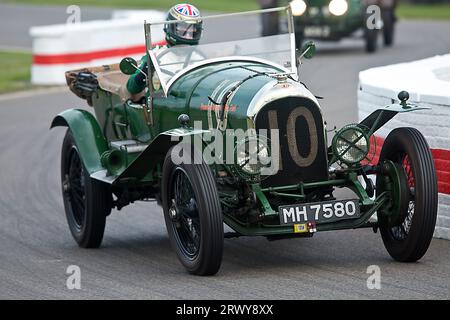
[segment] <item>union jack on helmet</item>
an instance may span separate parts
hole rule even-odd
[[[180,14],[189,17],[199,17],[200,15],[200,13],[198,9],[192,5],[188,4],[179,4],[175,6],[175,10]]]
[[[182,44],[191,45],[196,45],[200,41],[202,30],[202,23],[200,11],[194,5],[183,3],[174,6],[170,9],[167,15],[167,21],[177,20],[177,23],[166,23],[164,26],[164,30],[166,34],[166,39],[169,45],[178,45]]]

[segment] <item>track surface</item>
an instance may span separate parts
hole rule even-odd
[[[66,108],[85,105],[82,101],[64,89],[48,92],[35,92],[0,96],[0,298],[86,299],[132,298],[143,299],[266,299],[316,299],[373,298],[377,299],[422,298],[450,298],[450,241],[434,239],[427,254],[419,263],[403,264],[392,261],[384,248],[380,236],[367,230],[332,232],[317,234],[311,239],[290,240],[269,242],[262,238],[243,238],[226,240],[222,268],[217,276],[205,278],[188,275],[181,266],[170,247],[165,228],[161,209],[152,203],[139,203],[112,214],[108,219],[103,246],[97,250],[79,249],[72,239],[66,224],[60,191],[59,172],[60,151],[64,129],[48,130],[52,117]],[[318,57],[302,66],[302,78],[314,93],[325,97],[322,103],[324,115],[331,127],[356,120],[356,95],[358,71],[366,68],[446,53],[450,51],[450,23],[432,22],[400,22],[395,48],[383,49],[375,55],[365,55],[361,42],[350,40],[340,44],[321,44]],[[81,290],[67,290],[66,285],[66,270],[69,265],[78,265],[81,269]],[[366,285],[368,265],[378,265],[381,269],[381,290],[369,290]]]
[[[0,0],[0,26],[7,26],[0,29],[0,48],[14,48],[26,50],[30,50],[33,41],[29,35],[29,28],[33,26],[38,26],[56,24],[65,24],[69,16],[66,10],[67,8],[62,6],[32,5],[27,6],[8,3],[4,3]],[[105,8],[86,8],[82,7],[80,17],[81,21],[85,21],[101,19],[110,19],[113,9]]]

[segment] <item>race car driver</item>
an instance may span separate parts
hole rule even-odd
[[[202,29],[202,24],[200,12],[195,6],[188,4],[179,4],[172,7],[168,12],[166,21],[171,21],[175,20],[180,22],[164,25],[165,39],[168,47],[187,45],[197,45],[201,37]],[[128,91],[132,96],[137,95],[143,91],[146,87],[146,79],[143,73],[137,70],[128,80],[126,87]],[[148,62],[149,58],[146,54],[142,59],[140,70],[144,71],[145,74],[148,74]],[[194,23],[193,24],[192,19],[199,20]],[[157,48],[153,50],[160,50],[163,48]]]

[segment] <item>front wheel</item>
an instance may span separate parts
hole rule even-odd
[[[224,235],[222,214],[215,180],[209,166],[205,164],[174,164],[171,156],[172,148],[167,154],[163,167],[162,188],[162,200],[166,225],[171,243],[180,261],[190,273],[204,276],[216,274],[220,267],[222,258]]]
[[[380,166],[386,165],[387,162],[392,162],[398,169],[399,175],[395,178],[400,178],[400,187],[398,193],[400,197],[395,197],[395,189],[391,194],[392,207],[401,208],[398,215],[401,219],[391,219],[392,211],[383,214],[383,210],[378,210],[378,218],[380,225],[380,231],[385,246],[390,255],[396,260],[402,262],[414,262],[420,259],[427,251],[433,235],[436,221],[438,197],[437,190],[437,182],[434,164],[431,152],[425,139],[419,131],[413,128],[399,128],[392,131],[385,140],[380,156]],[[386,181],[385,176],[381,175],[377,177],[377,194],[387,187],[383,186],[383,180]],[[388,188],[394,186],[387,178],[386,184],[390,184]],[[395,203],[396,199],[401,199],[400,203]]]
[[[68,129],[63,142],[61,158],[61,170],[62,190],[63,198],[67,221],[72,235],[79,246],[85,248],[96,248],[100,246],[103,238],[106,218],[110,213],[112,208],[112,194],[108,186],[101,182],[92,179],[84,166],[80,156],[79,151],[72,134]]]

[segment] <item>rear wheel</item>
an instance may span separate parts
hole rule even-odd
[[[61,159],[61,168],[62,190],[63,198],[67,221],[72,235],[75,240],[80,247],[89,248],[95,248],[100,247],[104,233],[106,217],[110,214],[112,206],[112,195],[107,185],[95,180],[91,179],[81,160],[77,146],[70,130],[67,130],[63,143]]]
[[[437,183],[433,159],[428,145],[422,134],[414,128],[398,128],[391,132],[384,143],[380,157],[380,166],[391,160],[399,171],[401,176],[398,180],[402,184],[401,189],[406,191],[406,196],[400,194],[403,203],[398,204],[400,219],[393,219],[385,214],[380,214],[382,210],[377,213],[380,225],[380,231],[386,249],[395,260],[403,262],[413,262],[419,260],[426,252],[433,236],[437,214]],[[382,191],[383,176],[378,176],[377,181],[377,193]]]
[[[166,225],[171,243],[176,252],[179,259],[184,266],[190,273],[204,276],[216,274],[220,267],[222,258],[224,234],[222,213],[215,181],[210,168],[205,164],[174,164],[171,157],[171,149],[168,153],[163,166],[162,199]]]

